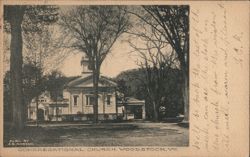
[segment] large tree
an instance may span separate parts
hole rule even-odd
[[[52,100],[57,102],[59,97],[62,98],[62,94],[63,88],[67,80],[67,79],[61,72],[57,70],[53,70],[52,72],[47,75],[46,88],[46,90],[50,92],[50,96]]]
[[[185,110],[184,115],[184,120],[189,122],[189,97],[188,92],[189,86],[188,82],[189,78],[189,68],[188,70],[189,64],[189,6],[181,5],[183,6],[173,6],[169,5],[164,6],[164,5],[159,6],[156,5],[152,6],[142,6],[145,11],[147,12],[147,16],[142,16],[133,10],[129,12],[137,17],[143,22],[147,24],[164,37],[166,41],[170,44],[177,56],[177,58],[180,64],[180,68],[182,73],[182,92]]]
[[[22,80],[23,55],[22,53],[23,47],[23,42],[22,33],[29,30],[33,25],[32,24],[36,24],[42,22],[49,23],[55,20],[57,15],[56,12],[55,7],[49,6],[19,6],[17,5],[13,6],[6,5],[4,8],[4,13],[5,27],[10,33],[11,38],[10,45],[10,82],[11,86],[10,87],[12,111],[12,127],[20,131],[24,127],[25,117],[25,113],[26,107],[24,106]]]
[[[144,8],[154,19],[157,23],[159,28],[155,27],[154,28],[162,34],[172,47],[174,49],[180,63],[180,67],[182,74],[182,78],[183,86],[182,90],[184,105],[184,121],[189,121],[189,93],[188,95],[189,89],[189,35],[189,6],[144,6]]]
[[[45,89],[45,84],[46,78],[43,74],[43,71],[41,67],[37,67],[36,65],[30,63],[28,64],[24,64],[23,69],[23,88],[25,112],[25,118],[27,118],[28,117],[27,108],[31,102],[33,98],[36,98],[37,107],[38,109],[38,97]]]
[[[11,51],[10,60],[10,78],[11,76],[10,83],[11,83],[10,90],[12,110],[12,116],[13,114],[12,121],[12,127],[19,128],[17,129],[22,129],[24,126],[24,116],[25,118],[24,112],[23,101],[22,80],[22,63],[23,65],[22,56],[22,35],[21,26],[25,9],[25,7],[21,6],[12,6],[10,7],[5,7],[5,15],[6,19],[10,24],[11,34],[11,38],[10,53]]]
[[[147,119],[154,120],[155,118],[155,114],[154,110],[153,101],[158,102],[157,107],[157,113],[159,117],[155,119],[160,119],[170,117],[175,117],[179,114],[183,114],[183,106],[181,90],[181,84],[179,83],[181,78],[180,75],[180,70],[176,68],[169,68],[165,67],[164,69],[155,69],[151,66],[147,73],[145,65],[143,67],[136,69],[129,70],[121,72],[114,80],[118,83],[118,89],[117,89],[119,93],[125,93],[125,95],[122,94],[118,95],[119,101],[122,101],[124,97],[122,96],[127,96],[136,98],[141,100],[145,100],[145,104],[146,114]],[[161,101],[154,100],[153,98],[158,96]],[[157,93],[156,88],[160,88],[160,92]],[[148,72],[152,74],[147,79]],[[159,81],[155,78],[160,77]],[[158,75],[162,72],[162,76]],[[151,93],[151,91],[154,92],[156,93]],[[150,81],[150,84],[147,83]],[[149,78],[153,78],[149,80]]]
[[[60,24],[62,29],[62,34],[67,35],[63,38],[67,39],[68,44],[69,48],[85,53],[85,54],[89,60],[89,66],[93,73],[93,80],[95,103],[93,106],[94,116],[94,121],[97,122],[98,120],[98,85],[100,73],[100,68],[102,63],[106,57],[111,51],[112,47],[118,38],[122,33],[126,31],[129,25],[128,21],[128,17],[125,11],[123,6],[77,6],[67,11],[61,18]]]
[[[153,116],[155,121],[159,120],[159,108],[164,105],[166,97],[166,93],[169,93],[173,90],[170,88],[171,84],[167,81],[173,76],[169,73],[178,67],[178,61],[176,61],[176,56],[171,46],[161,33],[158,32],[155,28],[148,24],[149,23],[153,25],[158,25],[147,12],[143,8],[139,8],[136,10],[132,10],[134,15],[136,19],[134,23],[135,27],[128,32],[130,34],[130,38],[134,39],[135,38],[137,39],[137,43],[132,40],[127,40],[134,51],[139,55],[141,59],[139,59],[138,64],[142,71],[145,78],[142,81],[144,84],[147,95],[147,100],[149,100],[151,105],[153,105],[149,107],[153,110]],[[142,21],[138,16],[142,18],[143,17]]]

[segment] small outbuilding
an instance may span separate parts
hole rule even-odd
[[[117,102],[119,116],[121,116],[124,120],[141,119],[145,119],[146,115],[145,108],[145,101],[143,100],[139,100],[135,98],[129,97],[124,100],[126,101],[121,101]]]

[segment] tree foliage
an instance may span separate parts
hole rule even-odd
[[[5,32],[9,33],[11,32],[10,21],[13,15],[12,10],[13,9],[18,10],[16,11],[20,10],[20,15],[24,16],[23,17],[21,25],[23,33],[40,32],[44,31],[43,30],[42,27],[45,25],[50,25],[58,20],[58,7],[49,5],[25,5],[19,6],[5,5],[4,8],[4,18],[5,22],[4,24]]]
[[[142,39],[144,42],[145,48],[139,47],[133,43],[129,44],[140,54],[144,61],[141,65],[145,70],[146,74],[147,74],[149,91],[153,97],[151,99],[156,101],[152,105],[157,107],[161,102],[162,97],[158,94],[161,93],[161,85],[163,80],[164,80],[162,76],[168,76],[167,72],[161,69],[168,69],[173,68],[173,65],[181,70],[180,80],[179,84],[183,85],[182,86],[182,98],[185,108],[185,118],[188,122],[188,69],[189,61],[188,57],[189,51],[189,6],[166,6],[162,5],[160,6],[154,5],[156,6],[141,6],[145,11],[143,15],[135,11],[128,11],[133,15],[139,20],[141,31],[130,33]],[[165,51],[169,51],[171,55],[166,55]],[[171,50],[163,46],[171,46]],[[157,81],[156,86],[152,86],[156,80]]]
[[[42,69],[32,64],[25,64],[23,68],[23,88],[24,94],[25,104],[28,105],[34,97],[39,96],[45,89],[44,85],[45,85],[46,78],[47,77],[43,76],[43,72]],[[40,78],[39,80],[37,79]]]
[[[126,31],[129,25],[128,18],[123,6],[77,6],[66,12],[61,18],[60,23],[64,37],[67,42],[67,47],[84,53],[86,57],[89,61],[89,66],[92,71],[93,69],[93,81],[94,87],[95,105],[93,105],[94,114],[95,116],[94,121],[97,122],[98,120],[98,85],[100,72],[100,68],[102,63],[106,57],[111,51],[112,47],[119,36]]]
[[[187,6],[143,6],[143,7],[152,17],[157,23],[159,25],[152,27],[164,36],[165,38],[175,51],[180,62],[182,70],[187,71],[188,67],[187,65],[188,61],[189,47],[189,7]]]
[[[50,92],[51,99],[54,101],[56,101],[59,99],[57,98],[62,98],[62,94],[64,86],[68,79],[59,71],[55,70],[53,71],[49,74],[47,75],[46,90]]]
[[[23,99],[25,108],[24,113],[25,117],[23,118],[26,119],[27,117],[27,108],[26,108],[30,103],[32,99],[39,95],[45,90],[45,86],[44,86],[46,81],[46,77],[42,75],[42,69],[37,67],[32,64],[24,64],[22,71],[22,83]],[[4,110],[6,114],[5,114],[4,118],[6,122],[10,122],[13,113],[12,112],[12,106],[10,105],[11,101],[11,95],[10,91],[11,83],[10,71],[7,71],[4,78]],[[41,78],[39,82],[37,82],[37,78],[39,74],[40,79]]]
[[[23,6],[13,5],[15,6],[8,5],[4,5],[4,26],[6,31],[10,33],[11,38],[10,45],[10,97],[12,108],[11,106],[12,112],[12,127],[20,130],[24,128],[25,112],[26,108],[24,104],[22,75],[23,59],[23,51],[22,53],[23,45],[23,39],[22,34],[31,30],[38,31],[40,30],[34,29],[33,24],[38,27],[40,22],[50,23],[56,19],[57,15],[50,9],[54,7],[52,6],[37,6],[28,6],[22,5]]]
[[[162,92],[160,94],[161,100],[158,107],[157,106],[157,111],[159,111],[159,120],[162,118],[170,117],[174,117],[178,114],[183,114],[183,105],[182,101],[181,85],[178,83],[180,78],[181,73],[180,70],[176,69],[172,69],[168,71],[168,76],[163,78],[163,83],[162,81],[161,88]],[[118,85],[118,91],[122,93],[128,93],[124,95],[126,96],[124,97],[132,97],[136,98],[140,100],[145,100],[146,110],[146,115],[148,119],[154,119],[154,111],[150,94],[152,94],[147,92],[147,85],[145,84],[147,81],[146,74],[143,69],[135,69],[131,70],[125,71],[119,74],[115,79]],[[157,81],[156,80],[151,82],[152,86],[156,85]],[[160,110],[163,106],[165,110]],[[153,68],[151,72],[154,72]]]
[[[188,81],[189,79],[189,47],[189,6],[185,6],[181,5],[183,6],[144,6],[144,8],[153,18],[157,23],[159,25],[156,27],[154,27],[157,31],[164,35],[165,38],[169,43],[175,51],[176,54],[180,63],[180,67],[182,74],[182,86],[183,84],[182,90],[183,100],[185,108],[185,114],[184,119],[185,121],[189,121],[189,97],[188,93],[189,85]]]
[[[118,37],[128,28],[128,18],[125,11],[124,12],[123,7],[117,6],[77,6],[72,9],[61,16],[61,22],[59,23],[62,27],[62,31],[66,38],[68,39],[69,43],[67,44],[69,48],[72,48],[80,52],[84,52],[89,59],[92,69],[98,69],[107,55]],[[96,66],[93,61],[98,61]]]

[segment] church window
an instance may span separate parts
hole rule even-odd
[[[111,105],[111,95],[107,95],[107,105]]]
[[[78,97],[79,96],[75,95],[73,97],[73,102],[74,106],[77,106],[78,102]]]
[[[95,100],[94,96],[88,95],[86,97],[86,105],[94,105],[95,101]]]

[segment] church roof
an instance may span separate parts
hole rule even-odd
[[[132,103],[145,103],[145,101],[144,100],[140,100],[132,97],[127,97],[126,100],[127,98],[127,102]]]
[[[69,88],[72,87],[93,87],[93,75],[91,74],[92,75],[84,76],[84,75],[71,81],[67,84],[66,85],[65,87]],[[115,82],[108,78],[104,76],[100,76],[99,81],[99,87],[114,87],[118,85]]]
[[[131,106],[129,105],[145,105],[145,101],[144,100],[140,100],[132,97],[126,97],[125,99],[127,100],[125,102],[119,101],[118,100],[117,104],[121,105],[125,105],[124,104]]]

